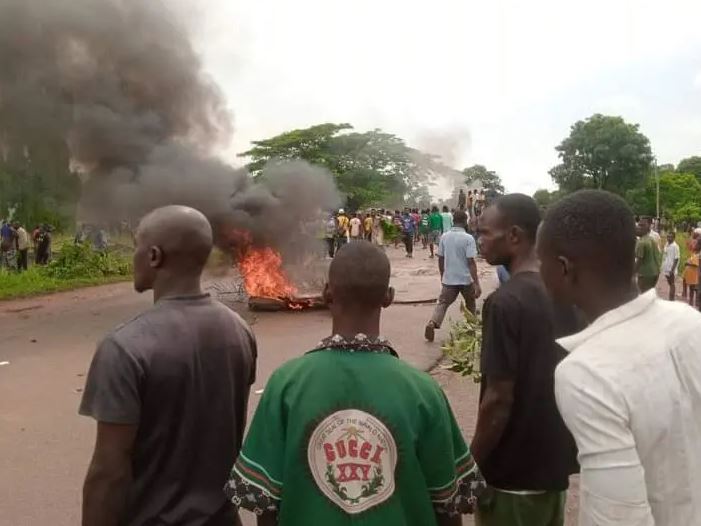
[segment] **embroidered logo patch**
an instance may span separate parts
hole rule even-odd
[[[333,502],[346,512],[352,514],[360,513],[387,500],[395,491],[395,481],[394,474],[397,461],[397,450],[394,438],[386,426],[378,419],[362,410],[348,409],[335,412],[322,421],[315,429],[310,438],[308,446],[308,461],[314,480],[322,492]]]

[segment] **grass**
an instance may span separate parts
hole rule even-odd
[[[49,276],[38,267],[32,267],[28,271],[21,273],[2,271],[0,275],[0,300],[6,300],[33,296],[81,288],[125,281],[131,280],[131,275],[120,275],[92,277],[58,278]]]
[[[130,280],[132,275],[131,259],[129,253],[118,249],[105,252],[94,251],[88,244],[80,245],[67,242],[54,255],[54,259],[46,266],[34,266],[22,273],[4,270],[0,271],[0,300],[25,297],[85,287]]]

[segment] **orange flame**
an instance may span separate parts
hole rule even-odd
[[[245,288],[249,296],[256,297],[280,299],[289,299],[297,295],[297,288],[289,281],[282,268],[282,258],[279,252],[269,247],[256,247],[252,245],[250,234],[244,231],[234,231],[232,234],[237,246],[238,254],[237,264],[243,279]]]

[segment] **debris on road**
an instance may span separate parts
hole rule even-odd
[[[10,362],[8,361],[1,361],[0,364],[0,366],[10,365]]]

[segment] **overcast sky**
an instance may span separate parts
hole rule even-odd
[[[568,133],[571,124],[596,112],[620,115],[630,122],[639,123],[660,163],[674,162],[701,151],[701,0],[527,0],[437,0],[413,2],[409,0],[202,0],[192,17],[197,19],[196,39],[210,73],[222,87],[235,116],[236,133],[230,154],[245,150],[252,140],[323,122],[349,122],[362,131],[377,127],[405,138],[409,144],[442,155],[458,169],[478,162],[500,173],[508,190],[532,193],[536,188],[553,186],[547,171],[558,162],[554,148]]]

